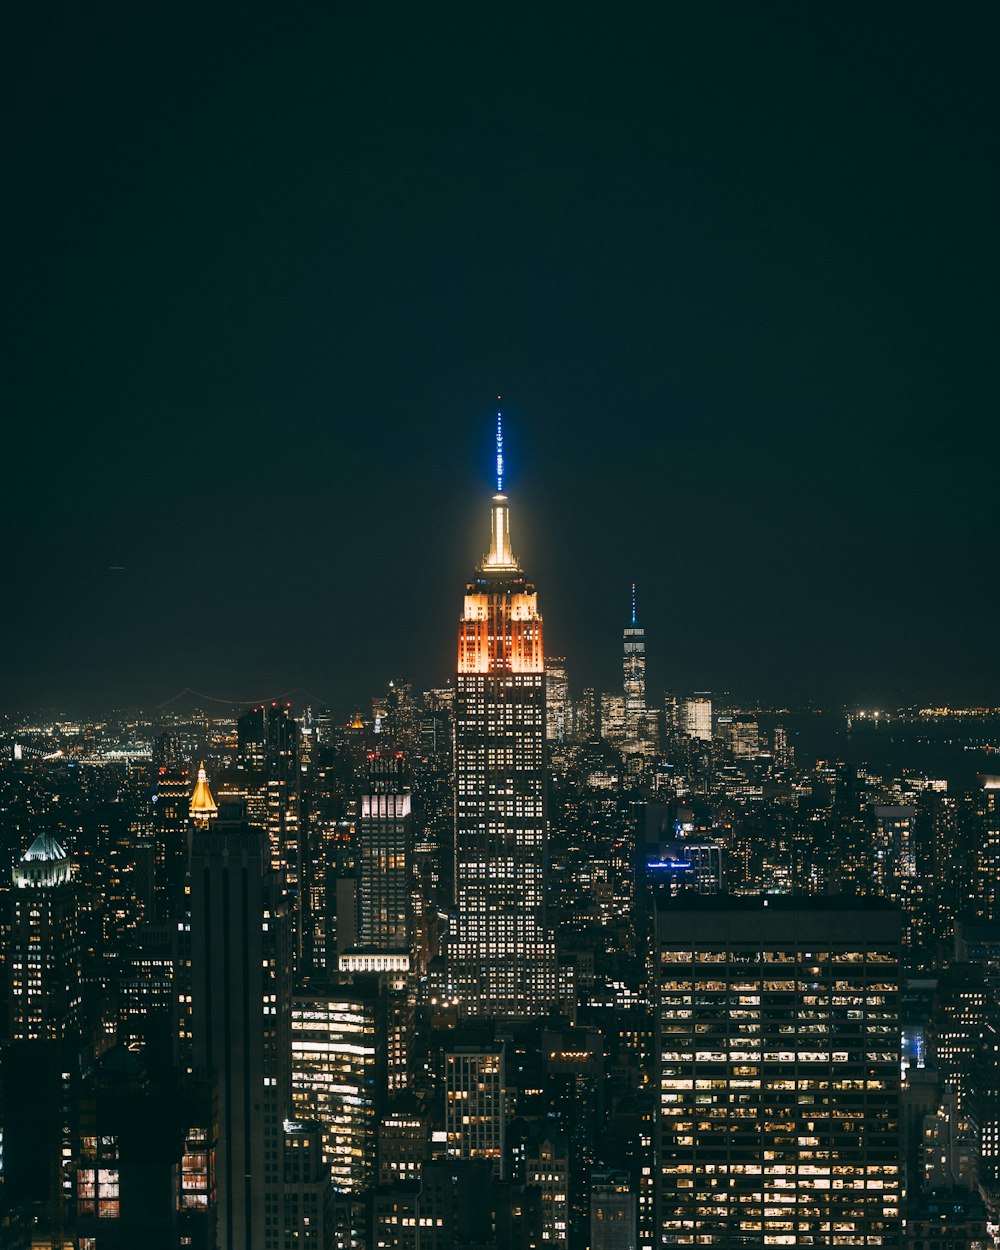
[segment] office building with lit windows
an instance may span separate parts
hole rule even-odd
[[[402,755],[371,754],[367,763],[367,783],[360,799],[360,811],[357,823],[357,936],[360,947],[383,952],[411,950],[413,936],[412,913],[413,876],[411,794],[405,778]]]
[[[629,1174],[611,1169],[594,1170],[591,1182],[591,1195],[590,1250],[637,1250],[636,1196],[631,1192]]]
[[[683,700],[680,706],[680,725],[682,734],[686,737],[708,742],[712,740],[712,701],[707,693],[699,692]]]
[[[491,504],[491,543],[474,580],[467,585],[459,634],[455,707],[455,921],[448,948],[449,978],[461,1010],[472,1015],[530,1016],[544,1013],[557,997],[555,942],[545,925],[547,851],[546,788],[546,713],[542,626],[535,587],[527,581],[511,548],[508,500],[502,489],[502,444],[498,426],[498,488]]]
[[[633,582],[631,590],[631,611],[630,624],[623,630],[623,674],[624,726],[626,739],[633,740],[640,736],[646,715],[645,675],[646,671],[645,638],[644,628],[638,625],[636,607],[636,588]]]
[[[566,659],[562,657],[546,657],[544,662],[546,685],[546,737],[551,742],[564,742],[573,735],[572,713],[566,665]]]
[[[1,1065],[3,1108],[0,1160],[5,1202],[33,1206],[40,1228],[58,1232],[71,1193],[72,1107],[80,1071],[77,1059],[82,1030],[81,945],[78,905],[69,857],[57,839],[46,831],[36,838],[14,866],[6,920],[5,960],[8,977],[8,1025]]]
[[[481,1047],[459,1047],[445,1054],[445,1124],[448,1156],[455,1159],[488,1161],[496,1179],[504,1179],[506,1135],[506,1098],[504,1060],[504,1047],[502,1043]]]
[[[81,1007],[79,939],[76,902],[69,859],[61,844],[48,833],[39,835],[14,867],[11,906],[10,989],[10,1040],[15,1041],[62,1041],[74,1035],[78,1027]]]
[[[376,1151],[378,1120],[385,1087],[385,1057],[381,1043],[386,1035],[381,1013],[377,977],[358,977],[354,986],[310,987],[294,997],[292,1012],[292,1100],[296,1116],[316,1121],[321,1134],[322,1154],[334,1190],[344,1194],[358,1194],[370,1188],[377,1178]]]
[[[657,905],[657,1039],[659,1106],[657,1129],[657,1217],[661,1246],[897,1246],[901,1245],[899,1129],[900,1067],[899,997],[900,914],[883,899],[840,896],[699,896],[687,893]]]
[[[525,1160],[525,1182],[541,1191],[542,1239],[550,1250],[567,1250],[569,1234],[569,1213],[570,1165],[568,1144],[562,1135],[551,1130],[540,1132],[537,1139],[531,1142],[527,1150]]]

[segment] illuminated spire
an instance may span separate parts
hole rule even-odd
[[[498,407],[497,415],[496,438],[496,459],[497,493],[503,493],[503,447],[502,414]],[[498,404],[502,397],[498,395]]]
[[[497,492],[493,497],[493,503],[491,521],[491,542],[490,549],[481,566],[484,571],[519,571],[519,566],[511,548],[509,524],[509,509],[506,496],[503,492],[503,445],[502,414],[498,408],[496,430],[496,466]]]
[[[633,581],[631,585],[631,623],[634,628],[637,624],[636,603],[636,583]]]
[[[203,764],[199,768],[197,781],[190,801],[189,812],[191,819],[198,823],[205,823],[217,814],[218,808],[210,789],[205,768]]]

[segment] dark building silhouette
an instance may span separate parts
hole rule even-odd
[[[217,1093],[218,1125],[217,1177],[219,1246],[225,1250],[279,1250],[282,1234],[282,1124],[290,1109],[290,952],[288,914],[278,875],[267,864],[264,832],[248,823],[243,804],[221,802],[218,817],[193,833],[191,876],[191,932],[193,1051],[196,1068],[214,1077]]]

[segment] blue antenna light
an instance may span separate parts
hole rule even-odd
[[[637,623],[636,614],[636,584],[634,581],[631,585],[631,622],[633,627],[635,627]]]
[[[502,493],[503,489],[503,444],[502,421],[501,411],[498,408],[497,415],[496,438],[496,459],[497,493]],[[498,394],[498,401],[502,398]]]

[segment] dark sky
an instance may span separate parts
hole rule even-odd
[[[650,650],[651,691],[696,687],[782,698],[1000,700],[997,658],[998,268],[997,136],[1000,12],[995,5],[441,6],[272,6],[261,20],[228,6],[14,5],[4,8],[5,179],[4,560],[0,709],[158,702],[185,686],[242,699],[302,686],[346,711],[399,675],[427,687],[450,675],[463,582],[486,545],[494,395],[505,393],[514,546],[539,587],[549,652],[567,654],[572,685],[616,686],[629,583],[635,577]]]

